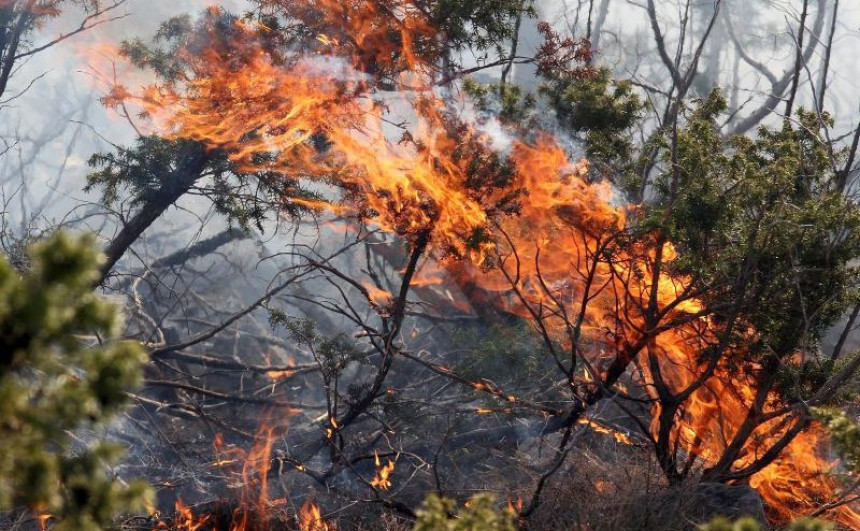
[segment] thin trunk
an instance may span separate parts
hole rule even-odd
[[[114,239],[109,243],[104,252],[106,259],[100,270],[100,274],[96,286],[104,283],[114,266],[124,255],[131,245],[138,240],[146,229],[155,221],[173,204],[189,190],[202,176],[207,161],[203,146],[194,145],[185,156],[181,166],[175,171],[165,177],[165,181],[161,188],[155,196],[145,200],[142,207],[123,227]]]
[[[802,13],[801,14],[798,35],[796,45],[795,61],[791,86],[786,103],[786,107],[784,115],[788,120],[791,117],[800,79],[801,72],[803,68],[803,47],[805,32],[806,21],[808,14],[809,0],[804,0]]]
[[[824,109],[824,100],[826,93],[832,48],[836,27],[839,5],[839,0],[834,0],[834,4],[827,44],[825,51],[824,62],[822,68],[820,87],[818,99],[820,111]]]
[[[601,35],[608,15],[610,0],[602,0],[598,10],[590,40],[593,51],[599,52]],[[587,62],[587,66],[591,66],[594,60],[594,53]]]
[[[505,65],[502,70],[500,83],[503,88],[506,85],[508,76],[510,73],[516,57],[519,40],[519,35],[521,24],[524,4],[521,1],[517,15],[511,44],[510,55],[508,62]]]
[[[854,327],[854,325],[860,312],[860,302],[854,308],[831,354],[830,360],[835,361],[839,358],[843,349],[847,339]]]

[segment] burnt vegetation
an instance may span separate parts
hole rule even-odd
[[[841,3],[802,0],[795,11],[731,0],[677,2],[675,12],[659,1],[582,0],[542,23],[548,7],[528,0],[248,0],[241,11],[215,6],[167,19],[153,35],[138,35],[119,44],[98,97],[133,140],[91,152],[78,189],[90,195],[57,221],[22,206],[40,190],[24,163],[3,165],[0,293],[0,527],[12,529],[343,530],[683,529],[860,529],[860,429],[857,425],[860,226],[857,167],[860,127],[831,112],[846,106],[834,89]],[[27,78],[26,61],[66,46],[69,39],[125,18],[126,1],[0,0],[0,117],[28,104],[41,79]],[[773,22],[783,25],[770,53],[739,26]],[[3,130],[0,158],[21,160],[29,137],[18,130]],[[640,16],[649,41],[615,31],[631,9]],[[50,22],[74,18],[73,30],[51,38]],[[743,75],[763,80],[746,102]],[[784,74],[771,70],[775,57],[787,58]],[[67,234],[96,230],[98,239]]]

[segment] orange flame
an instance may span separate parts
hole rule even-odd
[[[289,370],[270,370],[266,372],[266,376],[272,380],[276,382],[287,378],[293,375],[295,371]],[[295,365],[295,363],[292,357],[293,356],[289,356],[286,362],[286,366],[291,367]],[[271,357],[268,353],[263,356],[266,360],[268,366],[272,365]]]
[[[583,418],[578,421],[579,424],[585,425],[594,431],[598,433],[612,435],[616,442],[627,445],[632,445],[633,443],[629,436],[622,432],[605,426],[593,420]]]
[[[392,295],[386,290],[377,287],[368,282],[362,284],[365,290],[367,291],[370,302],[379,307],[384,307],[389,305],[392,300]]]
[[[248,531],[259,528],[258,521],[271,517],[273,508],[284,508],[289,501],[284,498],[274,500],[270,498],[268,478],[272,464],[272,450],[277,437],[277,430],[265,422],[256,434],[256,441],[248,451],[227,445],[222,434],[217,434],[214,441],[216,453],[219,457],[213,465],[224,469],[227,474],[231,475],[240,489],[239,506],[233,511],[229,526],[229,531]],[[180,500],[176,502],[176,515],[171,526],[162,522],[158,524],[157,529],[170,529],[180,531],[196,531],[211,528],[213,519],[211,514],[195,515],[191,509]]]
[[[54,516],[46,513],[42,513],[37,516],[38,525],[40,531],[47,531],[48,527],[48,521]]]
[[[336,527],[331,523],[326,522],[323,518],[319,506],[310,500],[307,500],[302,506],[299,512],[299,529],[302,531],[335,531]]]
[[[175,504],[176,515],[173,521],[173,525],[170,527],[163,523],[159,525],[159,529],[174,529],[182,531],[198,531],[206,527],[211,518],[210,515],[195,516],[190,508],[184,504],[181,500],[177,500]]]
[[[387,464],[382,465],[379,456],[377,452],[374,452],[374,463],[376,467],[376,474],[370,483],[374,487],[376,487],[382,490],[389,490],[392,485],[390,477],[395,468],[395,460],[389,459]]]

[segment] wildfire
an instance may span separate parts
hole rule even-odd
[[[251,531],[257,529],[267,529],[271,527],[270,521],[279,512],[285,515],[289,500],[285,498],[274,499],[270,497],[268,478],[272,463],[273,447],[278,435],[277,430],[265,421],[256,434],[256,441],[249,450],[231,446],[226,443],[222,434],[217,434],[213,442],[218,459],[212,465],[221,469],[234,481],[233,486],[239,490],[239,504],[232,512],[228,522],[219,522],[217,516],[211,513],[197,514],[180,500],[175,503],[175,515],[171,523],[161,522],[155,528],[176,531],[201,531],[215,528],[233,531]],[[302,530],[329,530],[334,529],[323,522],[317,526],[301,527]],[[301,471],[305,468],[300,465],[296,468]]]
[[[275,382],[288,378],[294,374],[294,371],[290,370],[276,370],[272,370],[266,371],[266,376]],[[287,360],[286,366],[290,367],[296,365],[291,355]],[[264,357],[266,359],[267,365],[272,366],[271,356],[269,354],[265,354]]]
[[[310,52],[276,54],[261,43],[262,28],[238,21],[228,37],[212,28],[206,49],[180,53],[189,70],[183,82],[149,86],[138,102],[169,137],[194,139],[227,152],[232,161],[247,171],[275,171],[296,180],[333,185],[331,199],[313,205],[370,222],[413,243],[423,241],[449,274],[499,296],[492,302],[535,322],[540,307],[540,327],[590,365],[582,384],[595,385],[618,359],[630,365],[648,393],[654,393],[655,370],[672,392],[687,388],[705,369],[699,355],[715,342],[720,328],[706,317],[697,317],[703,306],[697,299],[681,297],[690,280],[658,269],[655,263],[672,264],[677,254],[670,243],[623,244],[615,241],[632,211],[618,204],[608,183],[590,182],[588,161],[571,162],[558,142],[545,133],[529,143],[514,140],[509,153],[498,154],[480,128],[456,115],[450,92],[439,88],[440,72],[432,60],[422,59],[415,50],[432,46],[438,34],[422,11],[409,0],[392,0],[382,10],[377,2],[322,0],[306,3],[271,0],[268,8],[305,21],[317,34]],[[761,367],[734,369],[719,364],[704,384],[684,402],[672,442],[708,466],[718,460],[741,427],[755,396],[751,375]],[[807,513],[836,488],[822,473],[829,464],[815,457],[822,436],[813,429],[802,434],[784,450],[784,457],[752,476],[752,482],[781,519]],[[782,415],[757,427],[732,466],[740,468],[754,461],[790,429]],[[644,312],[652,305],[686,324],[661,332],[623,360],[649,327]],[[314,504],[304,504],[300,516],[304,529],[328,529]],[[377,454],[374,486],[387,490],[395,461],[382,466]],[[368,300],[377,307],[386,306],[393,296],[372,284],[363,285]],[[582,423],[627,445],[632,441],[624,434],[583,418]],[[244,462],[267,462],[271,442],[245,457]],[[262,496],[267,490],[263,471],[242,469],[243,482],[257,476]],[[418,276],[420,285],[434,285],[439,279],[438,269]],[[326,436],[332,439],[339,426],[330,415]],[[475,383],[475,389],[496,392],[491,382]],[[845,509],[839,517],[856,525],[855,515]],[[408,123],[395,135],[392,123]],[[770,412],[778,406],[775,398],[766,404]]]
[[[326,436],[329,440],[333,437],[338,428],[338,424],[336,420],[333,416],[329,416],[329,422],[331,427],[326,428]]]
[[[522,496],[518,496],[516,502],[509,500],[507,504],[506,509],[510,514],[515,515],[519,515],[522,511],[524,506],[524,502]]]
[[[48,527],[48,521],[54,516],[47,513],[42,513],[37,516],[38,526],[40,531],[47,531]]]
[[[332,524],[325,521],[322,516],[319,506],[310,500],[307,500],[302,506],[299,512],[299,529],[302,531],[335,531],[336,527]]]
[[[632,445],[633,443],[627,434],[605,426],[591,419],[583,419],[578,420],[579,424],[585,425],[594,431],[598,433],[612,435],[616,442],[627,445]]]
[[[374,462],[376,469],[376,476],[370,481],[371,486],[384,490],[388,490],[392,485],[390,477],[395,468],[395,460],[389,459],[386,465],[382,465],[378,453],[374,452]]]
[[[376,306],[382,308],[390,304],[392,299],[392,295],[387,290],[381,289],[369,283],[364,283],[363,286],[367,293],[369,301]]]
[[[164,523],[159,523],[159,529],[173,529],[181,531],[198,531],[204,529],[209,523],[212,515],[195,516],[192,510],[180,500],[176,500],[175,507],[176,514],[173,521],[173,525],[169,526]]]
[[[500,413],[509,414],[514,412],[513,408],[477,408],[476,411],[477,414],[484,415],[495,413]]]

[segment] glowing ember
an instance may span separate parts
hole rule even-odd
[[[335,433],[338,428],[338,426],[337,422],[334,417],[329,417],[329,422],[331,426],[332,427],[326,428],[326,436],[329,440],[330,439],[334,436]]]

